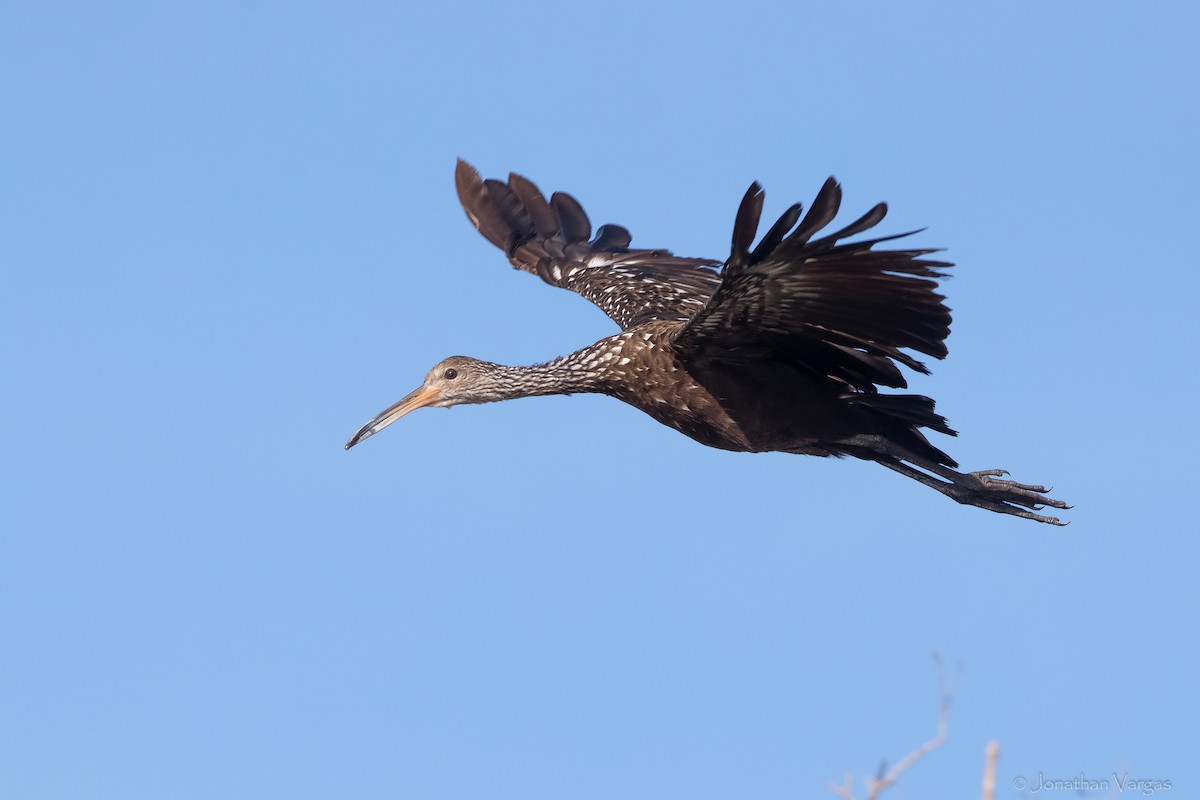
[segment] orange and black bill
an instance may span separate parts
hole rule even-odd
[[[345,446],[347,450],[385,428],[408,413],[419,408],[431,405],[441,399],[441,393],[437,388],[424,386],[407,395],[395,404],[386,409],[363,426],[352,436]]]

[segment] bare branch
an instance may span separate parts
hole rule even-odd
[[[982,800],[994,800],[995,792],[995,778],[1000,746],[997,740],[992,740],[987,743],[985,754],[985,768],[982,785]]]
[[[867,800],[877,800],[883,791],[894,785],[901,775],[921,759],[944,743],[947,735],[950,705],[962,671],[957,672],[952,682],[947,685],[940,656],[935,652],[933,656],[937,670],[938,700],[938,713],[937,728],[935,736],[905,756],[890,770],[885,769],[886,765],[882,765],[875,777],[866,779]],[[828,788],[844,800],[855,800],[853,793],[853,776],[848,773],[844,784],[840,787],[829,783]]]

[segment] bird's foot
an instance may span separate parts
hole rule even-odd
[[[1009,473],[999,468],[968,473],[962,476],[965,480],[954,484],[949,493],[958,502],[1059,526],[1067,525],[1056,517],[1035,513],[1044,508],[1067,509],[1072,508],[1068,503],[1046,496],[1052,489],[1039,485],[1025,484],[1001,478]]]

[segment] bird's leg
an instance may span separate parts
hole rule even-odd
[[[1010,474],[1006,470],[994,469],[962,473],[930,459],[921,456],[881,436],[871,436],[867,442],[862,436],[845,452],[871,460],[934,489],[961,503],[1054,525],[1067,525],[1056,517],[1035,513],[1044,508],[1069,509],[1070,504],[1045,496],[1050,489],[1044,486],[1020,483],[1000,477]],[[944,479],[940,480],[929,473]]]
[[[871,458],[880,464],[936,490],[961,503],[1037,521],[1061,526],[1068,524],[1055,517],[1034,513],[1047,506],[1062,509],[1071,508],[1067,503],[1043,495],[1049,490],[1045,487],[1018,483],[1014,481],[998,479],[997,475],[1008,474],[1002,470],[987,470],[970,473],[959,473],[941,466],[944,471],[953,473],[957,480],[943,481],[917,469],[894,457],[877,455]]]

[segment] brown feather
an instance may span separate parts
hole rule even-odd
[[[591,224],[581,206],[571,195],[561,192],[556,192],[552,195],[550,203],[556,215],[561,233],[568,243],[581,242],[588,240],[591,235]]]
[[[556,214],[535,184],[522,176],[510,172],[508,185],[524,207],[534,227],[536,234],[542,237],[551,237],[557,234],[559,230]]]
[[[732,236],[731,254],[726,265],[726,269],[735,270],[739,269],[748,262],[751,247],[756,236],[764,200],[764,192],[758,183],[754,182],[749,187],[740,204],[736,216]]]
[[[755,249],[750,259],[751,263],[758,263],[778,246],[800,217],[804,206],[797,202],[787,209],[768,231]]]

